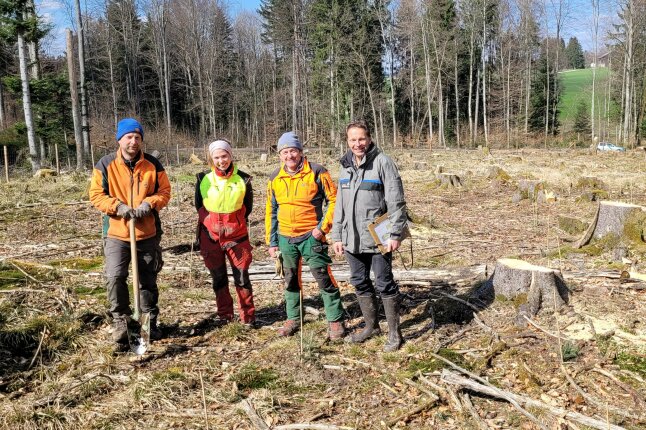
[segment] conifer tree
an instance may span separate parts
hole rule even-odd
[[[548,78],[548,67],[546,55],[543,53],[538,63],[538,68],[532,84],[532,90],[530,98],[529,129],[536,132],[544,130],[546,121],[550,119],[548,133],[554,135],[558,134],[560,125],[558,118],[558,105],[560,98],[561,86],[557,75],[552,68],[549,71],[549,106],[546,113]]]

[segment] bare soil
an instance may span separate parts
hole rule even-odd
[[[285,316],[281,280],[274,277],[264,243],[264,209],[266,177],[278,162],[261,163],[259,155],[240,159],[241,168],[254,176],[255,200],[250,234],[254,248],[254,293],[260,327],[251,331],[237,322],[221,327],[215,323],[215,303],[209,277],[198,254],[164,254],[165,266],[159,277],[161,320],[165,338],[153,344],[143,357],[113,352],[102,272],[100,214],[87,203],[88,174],[69,173],[53,178],[21,178],[0,186],[0,428],[51,428],[167,428],[258,429],[303,424],[292,428],[421,429],[537,428],[566,429],[588,428],[568,415],[549,413],[545,408],[529,407],[520,410],[507,402],[445,382],[440,373],[449,370],[473,379],[477,375],[500,389],[603,422],[629,429],[646,428],[646,282],[623,282],[618,277],[630,259],[633,271],[646,272],[641,249],[572,248],[582,233],[566,231],[559,219],[566,216],[590,223],[599,198],[646,205],[646,159],[643,153],[591,154],[585,151],[424,151],[406,152],[389,150],[400,166],[413,225],[412,238],[395,258],[396,270],[416,269],[431,274],[442,268],[446,276],[400,282],[404,300],[401,322],[406,343],[397,353],[383,353],[384,335],[360,345],[327,342],[323,308],[315,283],[307,283],[304,290],[307,313],[301,354],[301,337],[278,338],[277,330]],[[481,294],[486,277],[462,277],[466,269],[486,265],[490,276],[496,260],[507,256],[562,270],[570,291],[569,304],[556,314],[541,312],[530,322],[517,320],[519,302]],[[161,214],[165,232],[162,244],[165,248],[193,241],[196,219],[193,201],[195,174],[206,166],[167,166],[173,189],[171,204]],[[359,328],[362,321],[352,286],[339,282],[349,329]],[[452,187],[435,179],[438,169],[459,175],[462,186]],[[308,158],[325,163],[335,177],[339,168],[335,158],[313,151]],[[541,196],[529,195],[521,183],[540,182]],[[334,270],[341,280],[348,267],[335,256]]]

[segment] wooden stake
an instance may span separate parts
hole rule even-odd
[[[4,155],[5,173],[5,178],[7,183],[9,182],[8,163],[8,150],[6,145],[4,145]]]
[[[55,141],[55,157],[56,169],[57,175],[60,175],[60,167],[58,149],[58,145]]]
[[[206,403],[205,392],[202,374],[202,373],[200,369],[199,373],[201,388],[202,400],[203,404],[204,416],[205,421],[206,429],[209,430],[209,425],[207,407]]]

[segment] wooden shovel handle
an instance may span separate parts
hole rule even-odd
[[[139,278],[138,267],[137,248],[135,228],[135,224],[136,220],[132,217],[129,221],[129,230],[131,254],[132,274],[133,291],[134,301],[134,312],[135,314],[134,319],[138,320],[141,314],[140,302],[139,293]]]

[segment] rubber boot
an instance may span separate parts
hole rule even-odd
[[[236,292],[238,297],[239,305],[239,309],[240,319],[243,324],[249,325],[253,325],[255,322],[255,306],[254,306],[252,290],[250,287],[248,288],[236,286]]]
[[[150,339],[154,341],[162,340],[163,336],[163,332],[159,329],[157,322],[157,318],[156,317],[150,319]]]
[[[369,295],[367,296],[357,296],[358,301],[365,324],[363,330],[352,335],[349,339],[351,343],[361,343],[376,335],[380,335],[381,331],[379,326],[377,313],[378,307],[377,299],[375,295]]]
[[[398,350],[403,343],[403,339],[400,328],[400,317],[399,313],[400,305],[400,299],[398,294],[390,297],[382,297],[384,308],[388,325],[388,339],[384,347],[384,352],[392,352]]]

